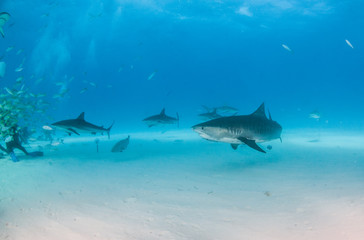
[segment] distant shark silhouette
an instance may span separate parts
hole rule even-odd
[[[85,132],[93,134],[99,133],[103,134],[105,132],[107,133],[109,140],[110,138],[110,131],[113,125],[113,124],[108,128],[106,129],[102,126],[97,126],[88,122],[85,121],[84,116],[84,112],[82,112],[76,119],[72,119],[59,121],[52,124],[51,125],[57,128],[59,128],[63,129],[70,135],[73,133],[80,135],[79,132]]]
[[[223,117],[221,115],[217,113],[217,108],[215,108],[211,111],[207,111],[209,112],[199,114],[198,116],[203,117],[201,118],[205,118],[206,121],[208,119],[209,120],[218,118]]]
[[[0,35],[1,33],[2,37],[5,37],[3,30],[3,27],[8,20],[9,20],[10,16],[10,14],[6,12],[1,12],[0,15]]]
[[[177,114],[177,118],[171,117],[166,115],[165,112],[165,108],[163,108],[160,114],[155,115],[145,118],[143,121],[150,127],[157,125],[164,124],[172,124],[177,123],[179,126],[179,116],[177,112],[176,116]]]
[[[277,122],[272,120],[270,113],[269,114],[269,120],[265,113],[265,107],[263,102],[258,109],[254,113],[247,115],[232,116],[215,119],[196,125],[192,127],[202,138],[213,141],[230,143],[233,149],[236,150],[239,144],[245,144],[258,151],[265,153],[263,149],[256,144],[256,142],[263,142],[281,138],[282,127]]]

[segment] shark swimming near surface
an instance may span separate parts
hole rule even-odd
[[[239,144],[245,144],[258,151],[265,153],[265,152],[261,147],[257,145],[257,142],[263,142],[281,138],[282,126],[272,119],[270,113],[268,119],[265,113],[265,107],[263,102],[256,111],[249,115],[243,115],[223,117],[198,124],[192,127],[202,138],[213,141],[230,143],[233,149],[236,150]]]
[[[105,132],[107,133],[109,140],[110,138],[110,131],[113,125],[113,123],[109,128],[105,128],[102,126],[97,126],[88,122],[85,121],[84,116],[84,112],[83,112],[75,119],[71,119],[59,121],[52,124],[51,125],[57,128],[60,128],[64,130],[70,135],[73,133],[80,136],[79,132],[85,132],[93,134],[99,133],[103,134]]]
[[[5,37],[3,29],[3,27],[8,20],[9,20],[10,16],[10,14],[6,12],[1,12],[0,15],[0,35],[1,33],[2,37]]]
[[[179,126],[179,117],[178,113],[176,114],[177,116],[176,118],[168,116],[165,113],[165,109],[164,107],[160,113],[160,114],[155,115],[148,117],[142,120],[150,127],[162,124],[173,124],[177,123]]]

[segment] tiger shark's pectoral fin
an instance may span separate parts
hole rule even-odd
[[[67,130],[76,134],[76,135],[80,135],[78,132],[71,128],[68,128]],[[69,133],[69,135],[70,135],[70,134]]]
[[[231,144],[231,146],[235,151],[238,147],[238,144]]]
[[[0,35],[4,38],[5,37],[4,32],[2,27],[0,25]]]
[[[242,137],[240,137],[237,139],[241,141],[250,147],[260,152],[265,153],[266,153],[263,149],[258,146],[254,140],[250,140],[246,138]]]

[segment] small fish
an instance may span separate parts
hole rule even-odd
[[[46,96],[46,94],[42,93],[38,94],[37,93],[36,97],[41,98]]]
[[[24,67],[20,66],[16,68],[15,71],[16,72],[20,72],[24,69],[22,68]]]
[[[81,94],[85,93],[88,89],[87,88],[83,88],[80,92],[80,94]]]
[[[346,39],[345,42],[346,40],[347,45],[351,47],[353,49],[354,49],[353,45],[349,42],[350,41]]]
[[[309,118],[311,118],[319,120],[321,117],[320,111],[319,113],[316,109],[315,111],[314,111],[309,114]]]
[[[41,83],[44,79],[42,76],[41,78],[39,78],[35,81],[35,85],[37,85]]]
[[[9,89],[5,87],[4,89],[9,93],[9,94],[14,96],[14,93]]]
[[[96,83],[92,82],[89,82],[90,85],[94,87],[96,87]]]
[[[6,52],[9,52],[14,49],[15,46],[9,46],[8,48],[7,46]]]
[[[292,52],[292,51],[287,45],[283,44],[282,43],[282,47],[287,50],[287,51]]]
[[[101,12],[97,14],[89,13],[89,18],[90,20],[95,19],[101,17],[103,13]]]
[[[64,96],[69,90],[67,87],[62,87],[59,92],[60,95]]]
[[[17,55],[21,54],[23,51],[23,49],[19,49],[16,54]]]
[[[52,127],[45,125],[41,127],[43,128],[42,129],[46,130],[47,131],[51,131],[54,129]]]
[[[5,76],[6,68],[6,63],[4,62],[0,62],[0,77],[4,77]]]
[[[155,71],[149,75],[148,80],[148,81],[152,79],[155,75],[157,71]]]
[[[17,78],[16,81],[17,83],[21,83],[23,81],[24,77],[22,76],[21,76]]]
[[[130,139],[130,136],[129,136],[125,139],[121,140],[114,145],[111,151],[112,152],[120,152],[124,151],[127,147],[129,143]]]

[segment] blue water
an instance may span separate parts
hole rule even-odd
[[[128,129],[139,130],[144,127],[140,120],[147,116],[159,112],[164,106],[170,114],[180,113],[182,127],[189,127],[200,120],[195,116],[201,112],[201,105],[216,106],[227,104],[238,108],[241,114],[249,114],[264,100],[274,117],[286,128],[298,128],[315,127],[317,123],[307,117],[311,111],[320,110],[323,122],[328,121],[320,127],[347,129],[362,129],[363,122],[362,103],[363,50],[361,46],[364,21],[361,17],[363,5],[360,1],[267,1],[256,2],[212,1],[185,2],[181,1],[1,1],[0,8],[12,14],[9,22],[4,26],[5,38],[1,40],[0,50],[3,54],[8,46],[15,46],[13,50],[6,53],[4,59],[8,66],[6,75],[1,81],[1,87],[11,85],[18,76],[24,76],[24,83],[36,92],[47,92],[48,100],[52,105],[48,113],[54,120],[76,116],[84,110],[89,119],[106,125],[115,120],[115,129],[122,130]],[[59,90],[55,83],[74,78],[67,86],[69,91],[64,99],[52,99]],[[20,72],[13,71],[24,59],[24,71]],[[353,44],[354,50],[345,43],[346,38]],[[292,52],[285,50],[282,44],[288,45]],[[45,79],[38,84],[34,84],[39,77]],[[79,93],[84,87],[88,89],[84,94]],[[15,55],[18,49],[24,50],[21,54]],[[154,71],[155,75],[151,80],[147,79]],[[96,83],[95,87],[83,81]]]
[[[357,0],[258,0],[236,1],[214,0],[189,1],[125,0],[16,0],[0,0],[0,12],[7,12],[12,16],[3,26],[5,37],[0,37],[0,62],[6,62],[5,76],[0,79],[0,92],[6,94],[20,76],[26,89],[37,94],[44,93],[49,106],[28,124],[36,131],[26,149],[44,151],[43,158],[28,158],[16,150],[20,162],[14,163],[5,154],[0,160],[0,239],[88,239],[240,239],[243,235],[248,239],[362,239],[364,219],[363,186],[364,74],[364,34],[363,1]],[[227,105],[237,108],[242,115],[253,113],[263,101],[275,120],[283,126],[282,143],[278,140],[260,144],[266,150],[268,143],[274,147],[264,155],[242,144],[235,152],[228,144],[205,141],[190,127],[203,121],[198,115],[204,112],[202,105],[213,107]],[[59,130],[52,143],[35,139],[44,132],[41,128],[59,120],[75,118],[83,111],[88,122],[108,127],[114,122],[110,140],[105,136],[86,134],[74,137]],[[180,116],[179,125],[149,127],[141,120],[159,112],[165,107],[168,116]],[[122,153],[110,153],[112,145],[131,135],[130,146]],[[320,119],[309,117],[313,111],[320,113]],[[98,154],[95,143],[95,138],[100,139]]]

